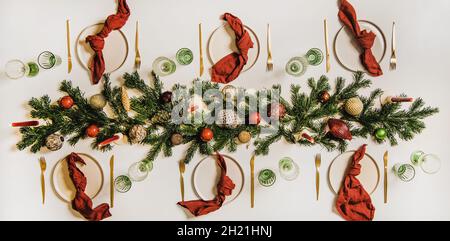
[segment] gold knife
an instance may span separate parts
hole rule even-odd
[[[385,205],[387,203],[388,193],[388,151],[386,151],[384,155],[384,201]]]
[[[184,202],[184,192],[185,194],[184,187],[184,175],[183,175],[185,172],[185,165],[184,160],[181,160],[179,163],[180,180],[181,197],[183,202]]]
[[[110,161],[110,205],[112,209],[114,206],[114,158],[115,160],[114,155],[112,155]]]
[[[329,72],[331,67],[330,64],[330,56],[328,40],[328,28],[327,19],[325,19],[324,22],[324,30],[325,40],[326,58],[326,70],[327,74]]]
[[[40,157],[39,162],[40,160],[41,176],[41,182],[42,200],[42,204],[45,204],[45,179],[44,174],[46,170],[46,162],[45,157]]]
[[[203,75],[204,71],[203,55],[203,51],[202,36],[202,25],[200,22],[199,27],[199,41],[200,57],[200,78]]]
[[[320,173],[321,159],[321,155],[319,154],[317,154],[315,159],[316,173],[316,198],[317,202],[319,200],[320,182]]]
[[[67,43],[68,59],[68,73],[71,73],[72,67],[71,51],[70,42],[70,24],[69,20],[66,20],[66,31]]]
[[[254,208],[254,201],[255,182],[254,168],[255,154],[253,154],[250,161],[251,175],[251,208]]]

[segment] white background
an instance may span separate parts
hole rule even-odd
[[[81,220],[70,211],[68,204],[61,202],[52,191],[49,177],[54,164],[72,151],[89,153],[99,159],[107,177],[109,166],[109,156],[116,155],[116,174],[124,174],[131,164],[142,159],[149,148],[123,145],[116,148],[110,154],[90,150],[88,141],[78,143],[74,148],[66,144],[59,152],[45,153],[49,168],[46,174],[47,186],[47,200],[45,206],[41,205],[40,174],[38,157],[43,154],[32,154],[28,151],[19,152],[14,145],[21,139],[18,130],[9,127],[10,122],[28,119],[29,108],[25,105],[30,98],[48,94],[55,100],[62,96],[57,90],[61,80],[70,79],[90,96],[100,91],[100,86],[91,86],[87,73],[78,62],[73,49],[74,68],[71,74],[67,74],[65,24],[67,18],[71,19],[72,45],[78,34],[84,27],[100,21],[117,9],[113,0],[38,0],[0,0],[0,94],[1,98],[0,111],[0,220]],[[391,163],[408,162],[411,152],[418,149],[439,155],[443,162],[443,169],[435,176],[426,175],[419,168],[415,181],[405,184],[390,175],[390,204],[383,204],[383,188],[379,188],[372,196],[376,211],[376,220],[450,220],[450,168],[448,164],[449,149],[450,117],[448,102],[450,55],[448,25],[450,21],[450,1],[388,0],[369,1],[353,0],[359,18],[373,21],[381,27],[390,41],[392,21],[396,21],[398,28],[398,71],[388,71],[388,57],[383,60],[384,75],[373,80],[373,88],[381,88],[394,93],[406,93],[413,97],[423,97],[428,105],[440,107],[441,113],[426,120],[427,129],[410,142],[401,142],[399,146],[378,145],[369,140],[356,139],[349,145],[352,150],[365,143],[369,144],[368,153],[375,157],[381,167],[383,151],[390,150]],[[190,66],[178,68],[175,74],[163,79],[166,89],[176,83],[189,84],[198,74],[198,23],[203,22],[204,40],[221,22],[218,17],[225,12],[234,13],[255,30],[262,44],[262,55],[254,68],[240,76],[232,85],[250,88],[260,88],[280,84],[284,87],[283,95],[287,97],[289,86],[294,83],[304,85],[307,78],[325,74],[325,65],[309,69],[304,77],[296,78],[284,74],[284,65],[291,57],[303,54],[312,47],[324,49],[323,32],[323,18],[329,18],[330,43],[341,25],[337,17],[338,1],[274,0],[196,0],[156,0],[152,1],[130,0],[131,16],[127,25],[122,29],[128,38],[133,52],[135,21],[140,20],[142,66],[140,72],[147,81],[152,61],[159,56],[173,57],[179,48],[188,47],[194,51],[196,59]],[[239,160],[245,171],[247,185],[238,199],[216,212],[194,220],[342,220],[332,209],[335,196],[328,187],[325,174],[329,163],[338,153],[327,153],[319,148],[301,148],[281,142],[271,146],[270,154],[256,159],[256,171],[266,167],[276,169],[279,158],[290,155],[300,165],[301,173],[297,181],[289,182],[280,179],[272,188],[256,187],[256,208],[250,209],[249,163],[252,147],[248,150],[242,145],[232,156]],[[187,147],[179,146],[171,158],[158,158],[148,179],[135,185],[128,194],[117,194],[111,220],[188,220],[186,213],[175,204],[180,199],[177,161],[182,158]],[[35,58],[46,49],[63,56],[63,64],[54,70],[42,71],[38,77],[10,80],[4,75],[3,66],[8,60],[17,58],[25,61]],[[265,72],[266,47],[265,32],[267,22],[272,28],[275,71],[270,73]],[[315,202],[314,155],[320,151],[323,157],[321,201]],[[332,55],[330,79],[343,76],[351,80],[352,74],[344,70]],[[127,71],[132,71],[134,55],[132,51],[126,64],[111,76],[116,85],[122,82],[121,75]],[[95,205],[109,201],[109,183],[107,179],[102,191],[94,201]],[[187,169],[186,177],[188,181],[194,166],[203,156],[197,155]],[[195,198],[190,182],[186,181],[186,199]]]

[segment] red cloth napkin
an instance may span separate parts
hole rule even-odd
[[[234,52],[224,57],[213,66],[211,73],[212,78],[212,82],[221,83],[228,83],[234,80],[238,77],[241,72],[243,68],[247,63],[248,59],[248,52],[250,48],[253,48],[253,43],[248,32],[245,29],[240,19],[236,17],[229,13],[224,13],[223,19],[229,23],[236,36],[236,45],[239,51],[239,53]]]
[[[369,32],[366,30],[361,30],[357,18],[355,10],[351,4],[346,0],[342,0],[341,3],[339,13],[338,15],[341,22],[351,30],[360,47],[361,47],[363,51],[360,57],[363,65],[371,76],[381,76],[383,73],[382,69],[373,55],[371,49],[374,43],[376,36],[373,32]]]
[[[373,220],[375,212],[375,208],[372,203],[370,196],[366,191],[357,178],[361,171],[361,166],[359,163],[363,158],[365,154],[367,145],[364,145],[354,154],[352,163],[344,180],[343,185],[339,193],[337,198],[336,207],[339,213],[345,220],[350,221],[369,221]]]
[[[77,162],[81,163],[85,165],[85,161],[78,155],[75,153],[71,153],[67,158],[69,174],[72,181],[77,191],[75,197],[72,201],[72,208],[77,211],[84,216],[87,220],[92,221],[98,221],[102,220],[111,216],[111,213],[109,211],[109,205],[105,203],[100,205],[94,209],[92,209],[93,204],[91,199],[85,193],[87,182],[85,175],[80,171],[76,165]]]
[[[92,60],[89,65],[92,81],[95,85],[99,82],[102,76],[105,71],[105,63],[102,51],[104,47],[105,41],[111,31],[120,29],[125,25],[130,15],[130,11],[128,6],[125,0],[118,0],[118,8],[117,13],[109,16],[105,22],[103,28],[100,32],[95,35],[91,35],[86,38],[86,40],[95,53]]]
[[[233,182],[226,174],[227,170],[226,163],[222,155],[217,152],[217,164],[221,170],[221,176],[219,181],[217,185],[217,193],[216,197],[212,200],[207,201],[201,200],[197,200],[181,202],[177,204],[189,210],[194,216],[198,216],[205,215],[209,213],[217,210],[221,207],[225,200],[226,196],[230,196],[232,194],[232,190],[235,188],[235,184]]]

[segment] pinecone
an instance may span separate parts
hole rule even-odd
[[[166,124],[171,118],[171,114],[168,112],[163,110],[156,113],[150,120],[150,124],[153,125],[157,125]]]

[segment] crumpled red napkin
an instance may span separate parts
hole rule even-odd
[[[105,37],[106,39],[111,31],[117,30],[123,27],[126,23],[130,15],[130,11],[128,6],[125,0],[118,0],[118,6],[117,13],[109,16],[105,22],[102,30],[98,34],[87,36],[86,40],[95,53],[92,60],[89,65],[89,68],[91,72],[91,77],[93,84],[97,84],[100,80],[102,76],[105,71],[105,62],[102,51],[104,47],[105,41]]]
[[[72,153],[66,158],[68,165],[69,175],[75,187],[77,192],[75,197],[72,201],[72,208],[82,214],[87,220],[92,221],[98,221],[102,220],[111,216],[111,213],[109,211],[109,205],[105,203],[98,206],[94,209],[92,208],[93,204],[91,199],[89,197],[85,192],[87,181],[86,177],[76,165],[77,162],[84,164],[86,164],[84,160],[76,153]]]
[[[248,59],[248,52],[250,48],[253,48],[254,43],[253,43],[249,34],[247,30],[245,30],[244,26],[240,19],[236,17],[229,13],[224,13],[223,19],[229,23],[236,36],[236,45],[239,51],[239,53],[234,52],[224,57],[213,66],[211,72],[212,82],[221,83],[228,83],[234,80],[238,77],[241,72],[243,68],[247,63]]]
[[[359,45],[363,51],[360,57],[362,63],[370,75],[375,76],[381,76],[383,73],[382,69],[373,55],[371,49],[374,43],[376,36],[373,32],[369,32],[366,30],[361,30],[357,18],[355,10],[351,4],[346,0],[342,0],[339,11],[338,16],[342,23],[349,28],[352,32]]]
[[[224,202],[226,197],[231,195],[235,185],[231,179],[226,175],[227,169],[225,160],[221,154],[217,153],[217,164],[221,170],[221,176],[219,181],[217,185],[217,193],[216,197],[212,200],[207,201],[201,200],[197,200],[181,202],[177,204],[189,210],[194,216],[198,216],[205,215],[216,210],[220,209]]]
[[[361,166],[359,163],[363,158],[365,154],[367,145],[363,145],[360,149],[355,152],[351,165],[345,178],[341,189],[339,192],[336,203],[336,207],[339,213],[345,220],[350,221],[372,221],[374,217],[375,212],[375,208],[372,203],[371,198],[360,182],[357,177],[361,172]]]

